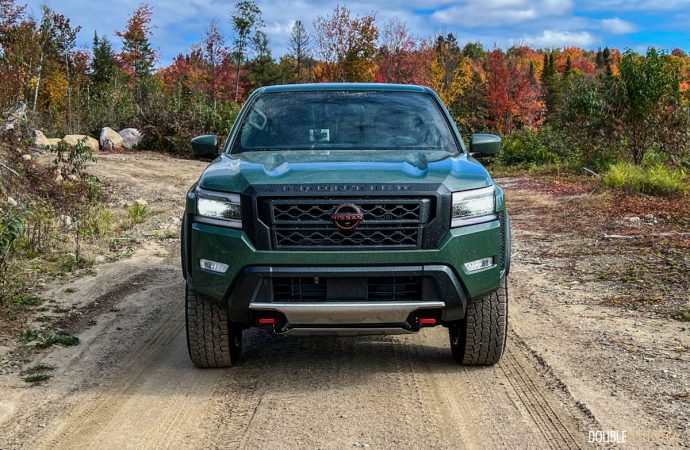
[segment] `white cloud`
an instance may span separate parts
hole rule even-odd
[[[570,47],[574,46],[579,47],[588,47],[595,43],[598,39],[590,33],[586,31],[573,32],[569,31],[560,31],[544,30],[540,35],[532,36],[525,36],[519,40],[528,45],[540,48],[549,48]]]
[[[573,7],[573,2],[569,0],[468,0],[447,8],[439,10],[432,14],[432,19],[442,24],[470,26],[475,27],[526,23],[549,17],[563,16],[569,14]]]
[[[615,34],[626,34],[631,33],[637,31],[636,25],[630,22],[615,17],[608,19],[603,19],[601,22],[602,28],[610,33]]]

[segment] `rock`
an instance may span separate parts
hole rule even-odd
[[[75,146],[79,141],[84,140],[85,146],[89,148],[93,152],[97,152],[99,148],[99,144],[97,140],[91,137],[84,135],[68,135],[63,138],[63,142],[70,146]]]
[[[641,218],[639,217],[631,217],[627,219],[631,222],[631,224],[635,225],[639,225],[641,222]]]
[[[95,263],[101,263],[105,262],[105,256],[101,255],[97,255],[94,260]]]
[[[14,107],[4,113],[5,121],[2,126],[0,131],[4,132],[8,131],[13,130],[18,122],[26,120],[26,114],[27,106],[24,102],[20,102]]]
[[[141,142],[142,138],[142,134],[138,129],[132,128],[126,128],[119,131],[119,135],[123,138],[122,146],[126,149],[132,149],[136,147]]]
[[[114,130],[108,127],[104,127],[101,132],[99,141],[102,149],[105,150],[116,150],[122,148],[123,142],[123,137]]]
[[[30,161],[32,159],[32,155],[30,154],[23,154],[22,157],[25,161]]]
[[[59,145],[63,140],[59,138],[48,138],[47,140],[49,145],[52,147],[55,147]]]
[[[34,144],[37,147],[42,147],[51,145],[48,139],[42,131],[38,130],[34,130],[35,137]]]

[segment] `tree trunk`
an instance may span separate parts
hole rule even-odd
[[[71,85],[70,80],[69,61],[68,54],[65,54],[65,66],[67,86],[67,123],[68,129],[70,133],[74,133],[73,125],[72,120],[71,97]]]
[[[37,98],[40,84],[42,75],[43,62],[44,56],[43,51],[41,51],[38,69],[38,76],[34,92],[33,107],[32,109],[35,113],[36,109],[37,103]]]
[[[238,48],[238,56],[236,76],[235,87],[235,102],[237,103],[239,99],[239,84],[241,65],[243,58],[243,45],[240,44]]]

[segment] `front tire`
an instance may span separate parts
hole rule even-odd
[[[189,356],[193,363],[200,368],[213,368],[230,367],[239,360],[241,354],[242,334],[242,329],[228,320],[227,310],[218,304],[209,301],[197,295],[187,285],[185,294],[186,312],[186,331]]]
[[[468,301],[466,318],[450,326],[449,330],[451,349],[453,355],[457,362],[464,365],[494,365],[499,361],[505,350],[507,337],[508,321],[508,293],[507,281],[505,277],[498,288],[493,292],[482,297]]]

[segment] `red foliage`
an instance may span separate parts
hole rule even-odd
[[[536,126],[541,122],[544,105],[540,98],[540,94],[536,79],[530,75],[529,68],[522,68],[507,59],[503,51],[499,49],[495,49],[487,54],[486,65],[489,109],[495,128],[502,133],[510,133],[518,126]]]

